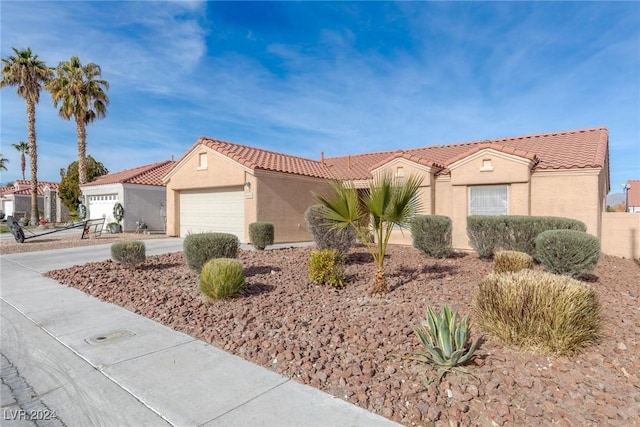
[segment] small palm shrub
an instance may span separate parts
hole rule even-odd
[[[344,279],[343,257],[338,250],[331,249],[325,249],[321,250],[313,250],[311,254],[308,268],[309,278],[311,282],[323,285],[328,285],[339,288],[345,286]]]
[[[435,215],[416,215],[411,222],[411,231],[413,242],[413,246],[421,251],[426,257],[443,258],[448,257],[452,252],[452,225],[450,217]]]
[[[224,258],[214,258],[205,263],[200,274],[200,289],[203,294],[212,299],[224,299],[236,296],[241,295],[245,292],[246,287],[242,263],[236,259]]]
[[[482,279],[474,299],[474,319],[482,330],[494,336],[507,345],[517,346],[525,350],[548,354],[569,355],[577,352],[588,344],[595,342],[600,335],[601,327],[601,309],[596,293],[590,285],[565,276],[525,269],[514,273],[492,273]]]
[[[532,257],[524,252],[512,251],[497,251],[494,255],[494,261],[493,270],[495,273],[516,272],[525,269],[532,269],[534,265],[534,261]]]
[[[580,277],[594,270],[598,262],[600,255],[600,242],[596,237],[584,232],[572,230],[550,230],[542,233],[535,239],[536,247],[536,253],[540,262],[546,270],[552,273],[567,275],[573,277]]]
[[[438,314],[431,307],[427,307],[426,320],[421,322],[414,330],[422,346],[426,349],[428,353],[416,353],[417,359],[443,367],[449,368],[464,364],[471,359],[478,345],[479,337],[469,344],[470,329],[468,323],[468,314],[460,319],[457,310],[452,312],[449,306],[445,304],[442,308],[442,313]]]
[[[218,258],[236,258],[237,256],[240,244],[237,236],[225,233],[201,233],[197,234],[191,234],[186,237],[183,244],[184,253],[188,267],[199,274],[204,264],[211,259]]]
[[[259,250],[263,250],[269,245],[273,245],[274,241],[274,224],[267,222],[255,222],[250,224],[249,225],[249,232],[250,240],[252,244],[255,248]]]
[[[111,245],[111,255],[112,259],[118,262],[126,268],[133,269],[144,263],[146,256],[146,247],[144,242],[140,241],[125,241],[123,242],[118,242]]]
[[[355,240],[355,233],[353,229],[349,228],[342,230],[335,229],[330,221],[326,219],[326,208],[320,204],[309,206],[304,215],[308,228],[311,233],[318,250],[329,249],[333,249],[339,251],[342,255],[346,254],[353,245]]]

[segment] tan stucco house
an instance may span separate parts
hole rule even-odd
[[[13,216],[19,219],[25,218],[29,219],[31,207],[31,198],[30,181],[24,180],[16,180],[11,187],[2,187],[0,190],[0,210],[7,216]],[[62,203],[58,195],[58,191],[59,183],[43,181],[38,181],[37,186],[37,199],[39,218],[43,218],[48,222],[64,222],[68,220],[68,210]]]
[[[94,219],[105,218],[105,225],[114,221],[113,212],[114,205],[118,202],[124,207],[124,217],[122,221],[123,231],[135,231],[137,227],[136,221],[143,220],[149,230],[165,231],[166,209],[166,190],[162,179],[174,165],[174,160],[166,160],[100,176],[93,181],[80,186],[81,191],[87,207],[87,219]]]
[[[248,241],[248,224],[257,221],[274,222],[277,242],[305,241],[310,239],[303,215],[308,206],[316,202],[312,194],[324,191],[331,180],[348,180],[365,189],[371,176],[378,172],[389,172],[398,177],[420,174],[424,178],[420,195],[423,203],[423,213],[445,215],[452,219],[454,248],[469,248],[466,232],[466,216],[474,214],[545,215],[573,218],[586,222],[589,233],[600,237],[606,195],[609,190],[608,132],[605,127],[398,150],[330,157],[313,160],[203,137],[188,150],[164,178],[167,188],[167,235],[180,236],[205,231],[218,231],[236,234],[243,243]],[[393,237],[396,243],[411,243],[410,234],[406,231]]]

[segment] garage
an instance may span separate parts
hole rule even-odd
[[[13,215],[14,211],[14,201],[12,200],[5,200],[4,203],[4,212],[6,217],[11,216]]]
[[[89,219],[96,219],[105,218],[105,225],[116,220],[113,218],[113,208],[118,199],[117,194],[108,194],[106,195],[99,195],[89,196],[88,209]]]
[[[244,206],[245,200],[243,187],[230,187],[222,189],[218,188],[214,189],[185,190],[180,191],[179,202],[180,236],[185,238],[189,233],[214,232],[222,232],[236,235],[244,244]]]

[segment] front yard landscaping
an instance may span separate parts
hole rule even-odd
[[[112,260],[48,273],[50,277],[106,301],[114,303],[256,363],[406,425],[426,425],[453,420],[462,425],[632,425],[640,418],[640,345],[640,266],[634,261],[603,255],[590,281],[599,296],[603,311],[603,340],[573,357],[556,357],[528,354],[506,346],[486,335],[468,366],[447,373],[440,383],[427,384],[438,377],[438,369],[410,358],[420,348],[412,328],[424,319],[426,305],[438,308],[445,303],[465,314],[472,314],[473,295],[481,278],[492,270],[492,262],[479,259],[475,254],[458,254],[443,260],[425,258],[417,249],[390,245],[386,262],[390,293],[382,297],[369,297],[373,269],[372,258],[363,247],[352,248],[346,260],[346,288],[340,289],[310,284],[306,270],[311,248],[240,252],[238,259],[243,263],[247,288],[246,296],[228,300],[210,302],[199,292],[197,275],[188,268],[182,253],[152,256],[137,270],[126,270]],[[479,336],[471,315],[472,338]]]

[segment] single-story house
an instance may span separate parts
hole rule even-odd
[[[626,194],[627,212],[640,213],[640,179],[636,179],[627,181],[626,186],[627,184]]]
[[[166,189],[162,180],[163,176],[172,168],[175,162],[171,159],[137,167],[101,176],[90,182],[80,186],[87,209],[87,219],[94,219],[105,218],[105,225],[115,221],[113,214],[114,205],[118,202],[124,207],[124,214],[122,225],[124,231],[135,231],[139,220],[143,221],[147,226],[147,230],[164,231],[166,218]]]
[[[31,198],[30,181],[24,180],[16,180],[12,187],[3,187],[0,191],[0,209],[4,212],[5,216],[13,216],[17,218],[29,218],[31,210]],[[68,220],[68,210],[57,195],[59,183],[43,181],[38,181],[37,192],[37,198],[39,218],[43,218],[50,222],[64,222]]]
[[[257,221],[274,222],[277,242],[297,242],[311,239],[303,215],[309,205],[316,203],[313,194],[324,191],[331,180],[353,181],[358,188],[367,188],[373,175],[379,172],[391,172],[396,178],[416,174],[424,177],[420,194],[424,214],[446,215],[453,220],[453,247],[464,249],[469,247],[466,231],[466,217],[472,214],[546,215],[574,218],[585,222],[589,233],[600,237],[606,195],[609,191],[608,129],[603,127],[398,150],[330,157],[313,160],[223,141],[202,137],[180,158],[174,167],[163,179],[167,187],[167,235],[180,236],[205,231],[219,231],[234,233],[244,242],[248,242],[248,224]],[[398,230],[393,241],[397,243],[411,243],[410,232]]]

